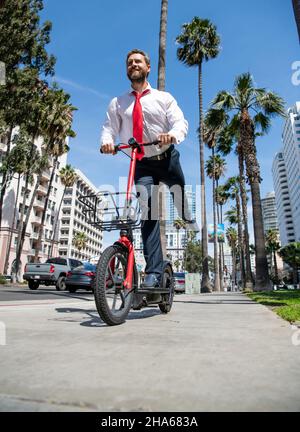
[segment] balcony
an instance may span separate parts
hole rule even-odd
[[[41,223],[41,216],[38,216],[34,215],[31,219],[31,223],[34,225],[40,225]]]
[[[42,186],[44,185],[39,185],[37,191],[38,192],[42,195],[45,195],[43,196],[47,195],[48,187]]]
[[[36,198],[33,206],[35,209],[43,211],[44,209],[45,200],[41,200],[37,198]]]
[[[41,179],[46,180],[50,181],[48,180],[50,180],[50,176],[51,176],[50,170],[46,170],[48,169],[44,170],[41,174]]]

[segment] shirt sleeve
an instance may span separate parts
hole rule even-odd
[[[182,111],[179,107],[176,101],[173,96],[166,92],[167,99],[166,106],[166,113],[168,121],[170,127],[169,134],[175,137],[177,145],[178,144],[183,141],[187,135],[188,129],[188,123],[184,116]]]
[[[121,124],[121,119],[117,107],[117,98],[114,98],[110,103],[107,110],[105,120],[102,128],[100,141],[100,145],[107,144],[115,144],[117,136],[119,135]]]

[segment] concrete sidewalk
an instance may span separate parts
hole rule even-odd
[[[126,324],[110,328],[101,322],[92,297],[66,298],[62,300],[2,302],[0,308],[0,319],[6,326],[6,346],[0,346],[0,411],[242,411],[300,411],[300,347],[292,344],[292,335],[296,330],[265,307],[255,303],[242,293],[220,293],[222,294],[176,295],[171,314],[163,315],[153,307],[130,313]]]

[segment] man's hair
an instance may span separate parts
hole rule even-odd
[[[132,54],[140,54],[144,56],[146,63],[149,67],[150,63],[150,59],[149,55],[145,52],[139,49],[135,49],[131,50],[127,55],[126,62],[127,65],[128,59]]]

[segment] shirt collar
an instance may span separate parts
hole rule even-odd
[[[147,86],[144,90],[144,91],[149,89],[151,93],[152,88],[149,82],[148,82]],[[129,95],[132,95],[133,90],[134,91],[132,87],[130,87],[129,92],[128,91]]]

